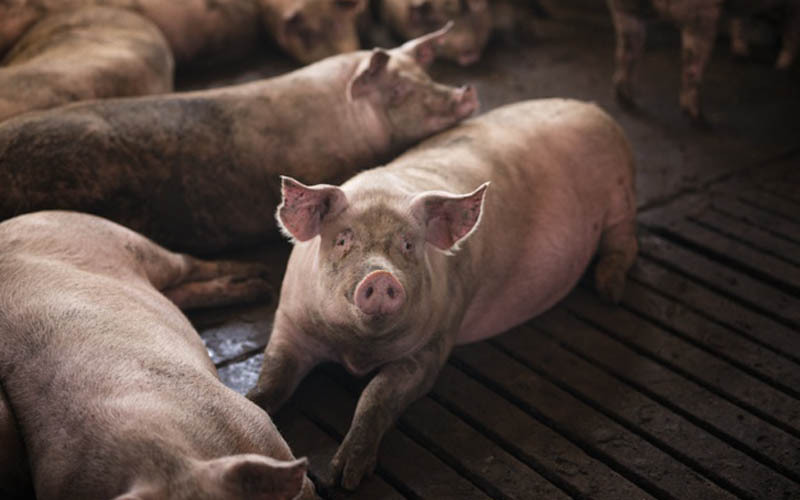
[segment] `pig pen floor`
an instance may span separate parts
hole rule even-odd
[[[596,101],[621,121],[635,149],[638,168],[641,249],[621,305],[612,308],[598,301],[587,278],[555,309],[492,340],[457,348],[431,394],[411,406],[382,442],[377,472],[354,493],[319,487],[325,499],[470,499],[651,498],[688,500],[721,498],[800,499],[800,97],[800,63],[787,73],[777,73],[765,62],[733,62],[722,38],[706,75],[705,104],[712,130],[699,131],[688,124],[676,109],[679,74],[678,34],[667,26],[654,27],[639,79],[640,112],[626,115],[613,103],[610,87],[613,32],[601,1],[549,2],[554,19],[542,22],[539,41],[518,47],[493,45],[477,67],[434,66],[435,78],[451,83],[473,82],[479,89],[484,111],[514,100],[551,96],[572,97]],[[347,430],[363,380],[354,379],[336,366],[324,366],[312,373],[274,420],[296,453],[310,458],[312,476],[321,487],[328,463]],[[266,306],[254,309],[193,315],[224,382],[242,393],[255,382],[273,311]],[[248,80],[292,69],[291,63],[271,52],[222,74],[183,76],[178,83],[189,89]],[[288,248],[275,248],[279,271]]]

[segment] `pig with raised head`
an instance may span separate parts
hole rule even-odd
[[[127,10],[104,7],[90,7],[50,15],[38,22],[18,40],[2,61],[0,68],[0,121],[15,115],[34,110],[51,108],[74,101],[107,97],[167,93],[173,89],[174,62],[171,50],[161,31],[148,19]]]
[[[178,307],[231,303],[264,291],[259,265],[233,262],[208,262],[168,251],[124,227],[91,215],[68,212],[38,212],[0,223],[0,381],[6,399],[0,398],[0,415],[13,415],[29,465],[36,497],[51,500],[85,499],[164,500],[315,499],[314,486],[306,476],[306,459],[296,460],[266,413],[242,396],[222,384],[198,334]]]
[[[357,376],[378,370],[360,396],[351,427],[331,464],[332,479],[352,489],[374,468],[381,437],[410,403],[428,392],[454,345],[477,341],[501,333],[549,308],[568,293],[596,253],[595,286],[608,301],[620,300],[627,271],[636,257],[634,172],[630,147],[620,127],[596,106],[571,100],[551,99],[525,102],[498,108],[427,140],[385,166],[361,173],[342,185],[306,185],[285,176],[277,218],[294,245],[283,282],[280,299],[258,382],[247,396],[269,411],[276,411],[312,367],[321,361],[337,361]]]
[[[764,8],[781,3],[789,6],[783,48],[776,64],[780,67],[789,67],[800,45],[800,0],[772,0],[765,2],[707,0],[607,0],[616,32],[615,68],[613,82],[617,100],[625,107],[635,107],[633,84],[636,69],[644,52],[647,19],[657,17],[668,19],[677,25],[681,33],[682,67],[681,73],[680,108],[693,120],[700,123],[705,122],[701,106],[700,93],[704,72],[711,55],[718,29],[718,23],[724,7],[728,7],[735,18],[750,13],[759,8]],[[735,19],[732,28],[732,43],[734,52],[742,52],[746,48],[742,39],[740,19]]]
[[[0,219],[31,211],[54,208],[91,212],[115,220],[175,249],[206,253],[259,244],[277,235],[273,213],[281,198],[277,174],[285,173],[313,182],[341,181],[361,169],[379,164],[421,139],[455,124],[478,108],[476,93],[470,87],[454,88],[433,82],[423,68],[433,61],[433,44],[446,32],[442,30],[389,50],[378,49],[338,55],[277,78],[212,90],[145,97],[93,101],[17,117],[0,124]]]

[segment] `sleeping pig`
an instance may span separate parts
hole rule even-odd
[[[570,291],[596,252],[595,286],[603,297],[616,302],[623,292],[626,273],[636,256],[634,176],[631,149],[619,126],[597,106],[570,100],[553,99],[522,102],[496,109],[427,140],[385,166],[359,174],[342,185],[308,185],[284,176],[283,199],[276,216],[281,226],[294,243],[282,287],[280,299],[258,382],[248,396],[270,412],[277,409],[312,367],[322,361],[337,361],[357,376],[378,370],[360,396],[351,427],[331,464],[333,478],[352,489],[374,468],[378,447],[384,433],[411,402],[428,392],[454,345],[477,341],[503,332],[550,308]]]
[[[280,200],[279,173],[287,173],[314,183],[343,179],[362,168],[374,166],[418,141],[465,118],[478,107],[474,89],[450,87],[432,81],[423,68],[433,61],[433,44],[446,32],[442,30],[389,50],[362,51],[335,56],[280,77],[212,90],[134,98],[91,101],[9,119],[0,126],[0,219],[40,209],[59,208],[90,212],[115,220],[174,249],[204,253],[255,245],[277,234],[273,213]]]
[[[4,446],[21,440],[25,448],[16,461],[9,460],[7,448],[0,455],[6,463],[28,463],[37,498],[51,500],[237,500],[241,499],[306,500],[317,498],[306,472],[305,458],[297,461],[267,414],[242,396],[222,384],[198,334],[178,307],[231,303],[264,290],[256,274],[261,266],[230,262],[208,262],[168,251],[126,228],[95,216],[70,212],[41,212],[23,215],[0,224],[0,381],[5,398],[0,398],[0,437]],[[21,473],[20,484],[0,484],[0,490],[14,492],[27,486]],[[19,436],[8,435],[7,415],[13,415]]]

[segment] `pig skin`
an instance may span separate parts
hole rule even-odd
[[[477,341],[498,334],[550,308],[573,287],[596,252],[595,285],[601,296],[613,302],[622,296],[626,273],[636,257],[634,171],[631,149],[620,127],[597,106],[570,100],[550,99],[512,104],[467,121],[418,145],[386,166],[363,172],[341,186],[304,186],[290,179],[284,179],[284,201],[277,213],[286,231],[296,240],[284,278],[277,313],[258,382],[247,396],[269,411],[275,411],[316,363],[336,360],[357,376],[378,370],[361,395],[350,430],[331,463],[331,479],[353,489],[374,468],[380,439],[404,409],[429,390],[454,345]],[[359,285],[376,274],[394,287],[389,316],[367,317],[353,299]],[[431,218],[429,204],[441,199],[456,203],[456,210],[443,217]],[[449,240],[429,236],[466,222]],[[396,301],[405,298],[407,303],[398,309]],[[314,223],[303,228],[304,217]]]

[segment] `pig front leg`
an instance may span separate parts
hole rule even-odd
[[[206,261],[183,254],[183,275],[177,283],[172,283],[166,288],[162,289],[162,293],[166,296],[182,310],[187,310],[208,307],[216,307],[247,303],[264,300],[274,295],[274,290],[271,284],[270,271],[264,264],[234,261]]]
[[[312,341],[296,328],[278,310],[272,333],[264,354],[264,358],[258,380],[253,388],[248,392],[247,397],[270,414],[275,413],[293,393],[300,382],[312,368],[328,358],[318,354],[319,352]]]
[[[354,490],[366,475],[372,474],[376,465],[378,449],[383,436],[407,407],[430,390],[450,352],[452,345],[441,337],[413,355],[384,365],[363,391],[359,399],[350,428],[330,464],[330,482],[338,483],[347,490]]]

